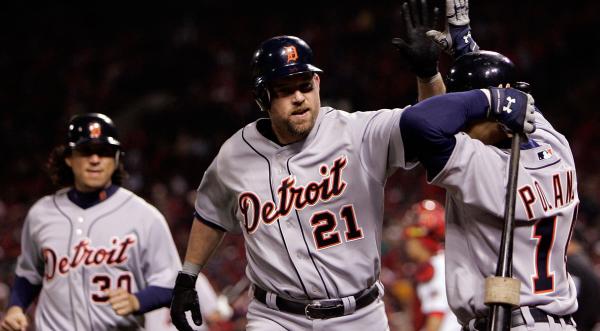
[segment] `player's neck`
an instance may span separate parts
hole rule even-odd
[[[79,191],[75,188],[71,188],[67,193],[69,200],[83,209],[89,208],[105,200],[111,196],[120,188],[116,185],[112,184],[107,187],[95,191],[87,192],[83,192]]]
[[[257,130],[266,138],[276,143],[281,146],[282,146],[286,145],[280,142],[273,129],[271,124],[271,120],[267,118],[263,119],[262,119],[257,122]]]

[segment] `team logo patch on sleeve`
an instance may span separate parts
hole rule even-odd
[[[541,160],[545,160],[550,158],[553,156],[553,152],[552,148],[548,148],[544,150],[537,153],[538,159]]]

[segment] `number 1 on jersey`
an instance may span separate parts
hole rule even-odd
[[[532,282],[532,289],[535,294],[546,294],[555,291],[555,277],[554,272],[550,270],[551,264],[552,253],[556,235],[556,229],[560,221],[565,221],[563,217],[561,220],[561,213],[550,217],[540,219],[533,225],[531,238],[537,240],[534,253],[535,273],[531,276]],[[567,255],[567,251],[577,216],[579,206],[577,205],[574,210],[570,224],[570,229],[568,238],[564,250],[564,255],[562,261],[560,262],[555,259],[554,263],[566,263]]]
[[[338,221],[335,215],[329,211],[314,213],[310,220],[310,223],[313,227],[313,237],[318,250],[323,249],[337,245],[341,243],[341,237],[339,231],[336,230]],[[352,205],[346,205],[341,209],[340,214],[346,225],[345,238],[347,242],[363,238],[363,230],[358,226],[354,210]]]
[[[539,294],[546,293],[554,291],[554,273],[550,271],[550,261],[552,248],[554,243],[557,216],[540,219],[535,225],[534,224],[532,238],[537,239],[537,242],[535,252],[535,267],[536,273],[532,276],[534,293]]]

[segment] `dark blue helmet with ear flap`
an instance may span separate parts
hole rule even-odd
[[[308,44],[303,40],[294,36],[277,36],[264,41],[254,53],[252,61],[252,69],[253,91],[255,99],[261,110],[266,110],[270,108],[270,97],[268,84],[275,79],[311,72],[321,73],[323,71],[312,64],[313,53]]]
[[[465,91],[473,89],[486,88],[491,86],[496,87],[500,84],[504,85],[509,84],[513,87],[516,87],[516,71],[515,66],[509,58],[499,53],[491,51],[479,51],[465,54],[459,57],[451,68],[446,83],[448,92],[452,92]]]
[[[116,128],[112,120],[106,115],[99,113],[87,113],[89,114],[74,115],[70,120],[68,124],[67,140],[67,144],[71,149],[89,143],[99,143],[113,146],[120,149],[120,140],[119,142]]]

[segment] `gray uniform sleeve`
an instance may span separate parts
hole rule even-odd
[[[408,169],[414,167],[417,163],[405,161],[405,153],[404,144],[400,132],[400,118],[405,109],[383,109],[375,112],[371,112],[371,116],[366,119],[367,121],[361,143],[361,160],[364,168],[373,176],[382,182],[398,168]]]
[[[37,241],[34,236],[33,226],[35,215],[34,207],[26,216],[21,235],[21,253],[18,259],[15,273],[18,276],[26,278],[31,284],[37,285],[41,285],[43,280],[44,267],[44,263],[40,248]]]
[[[504,212],[505,189],[507,174],[507,167],[509,155],[494,147],[485,145],[480,141],[469,137],[466,133],[461,132],[455,135],[456,143],[454,150],[444,168],[430,183],[443,187],[466,204],[479,207],[502,219]]]
[[[146,286],[156,286],[168,288],[173,288],[177,273],[181,268],[181,261],[170,231],[167,222],[160,212],[153,207],[150,207],[152,212],[152,221],[148,230],[149,231],[144,253],[144,277],[147,282]]]
[[[222,157],[223,148],[210,165],[206,171],[197,190],[197,195],[195,203],[195,209],[198,215],[202,217],[204,220],[217,225],[229,231],[239,230],[239,226],[234,215],[231,215],[233,208],[232,204],[236,201],[235,197],[231,195],[224,184],[220,179],[219,165]]]

